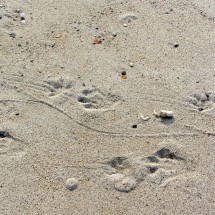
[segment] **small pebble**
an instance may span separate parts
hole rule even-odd
[[[141,114],[141,118],[143,121],[147,121],[151,118],[148,116],[142,116]]]
[[[95,37],[93,41],[93,44],[96,45],[97,44],[101,44],[102,42],[102,40],[100,38],[96,37]]]
[[[114,37],[118,36],[117,35],[117,32],[113,32],[112,35]]]
[[[137,125],[135,124],[131,126],[133,127],[131,128],[137,128]]]
[[[17,8],[15,11],[18,13],[21,13],[21,10]]]
[[[131,66],[129,67],[134,67],[134,63],[132,62],[131,61],[129,65]]]
[[[65,185],[67,189],[71,191],[75,190],[78,186],[78,181],[74,178],[68,178]]]
[[[13,32],[13,33],[8,34],[10,35],[10,37],[15,38],[16,37],[16,33]]]
[[[127,79],[126,71],[122,71],[121,76],[122,79]]]
[[[7,131],[0,130],[0,138],[4,138],[8,136],[9,135]]]
[[[126,23],[122,26],[127,27],[128,25]]]

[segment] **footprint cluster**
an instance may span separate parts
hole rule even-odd
[[[152,182],[160,184],[164,183],[168,179],[173,175],[174,171],[173,167],[174,161],[179,162],[185,160],[170,149],[165,147],[160,149],[154,154],[150,156],[146,157],[133,157],[129,158],[123,157],[116,157],[111,160],[107,163],[107,172],[106,177],[109,185],[118,191],[123,192],[129,192],[136,188],[143,180],[148,178]]]

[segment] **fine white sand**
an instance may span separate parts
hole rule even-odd
[[[215,156],[215,10],[214,0],[174,0],[170,1],[156,0],[61,0],[1,0],[0,5],[0,162],[0,215],[44,214],[49,215],[59,214],[72,215],[134,215],[181,214],[210,215],[215,214]],[[174,117],[170,119],[162,119],[153,115],[154,109],[157,113],[161,110],[173,111]],[[127,79],[121,77],[121,71],[126,71]],[[25,15],[21,23],[20,12]]]

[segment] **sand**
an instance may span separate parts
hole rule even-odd
[[[215,70],[215,5],[213,0],[175,0],[169,1],[153,0],[114,0],[79,0],[43,0],[1,0],[0,5],[0,164],[0,214],[4,215],[45,214],[92,215],[195,214],[215,214],[215,156]],[[175,117],[166,119],[154,116],[154,109],[157,113],[161,110],[173,111]],[[120,77],[124,70],[127,78]]]

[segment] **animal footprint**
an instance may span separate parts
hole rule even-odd
[[[175,169],[171,168],[174,166],[177,166],[177,162],[176,164],[175,161],[182,161],[185,159],[178,155],[172,150],[168,148],[164,147],[159,150],[153,155],[146,158],[152,163],[156,163],[160,166],[157,169],[156,174],[155,172],[151,172],[155,174],[150,175],[150,180],[153,182],[161,185],[165,183],[165,181],[170,179],[170,178],[175,176],[177,174]]]
[[[164,147],[164,148],[161,149],[157,151],[155,155],[160,158],[162,159],[166,158],[167,159],[183,160],[183,158],[177,155],[176,154],[176,153],[169,149]]]
[[[50,79],[44,82],[48,84],[48,85],[45,86],[49,89],[49,96],[53,99],[58,103],[64,103],[67,99],[68,101],[68,97],[73,96],[72,88],[73,86],[73,82],[67,79],[59,78],[52,78],[54,79]]]
[[[132,162],[127,158],[123,157],[116,157],[107,163],[108,165],[107,169],[108,171],[107,178],[110,185],[117,190],[121,192],[129,192],[134,189],[136,188],[136,187],[139,183],[143,179],[145,175],[145,171],[139,170],[139,168]]]
[[[129,192],[137,187],[144,179],[148,179],[152,182],[162,185],[167,179],[176,175],[176,171],[171,166],[176,165],[175,162],[183,161],[185,159],[175,154],[177,153],[168,148],[163,148],[159,149],[155,154],[147,157],[133,157],[129,158],[123,157],[115,157],[107,163],[106,173],[107,171],[106,178],[110,186],[118,191],[123,192]]]
[[[119,102],[119,97],[110,93],[104,93],[99,90],[95,88],[88,88],[90,89],[86,89],[82,90],[81,95],[77,97],[78,102],[84,106],[87,109],[103,110],[110,109],[118,100]]]
[[[199,111],[201,111],[212,108],[214,106],[215,100],[215,93],[203,93],[195,92],[197,93],[193,93],[188,99],[188,102],[192,105],[198,108]]]

